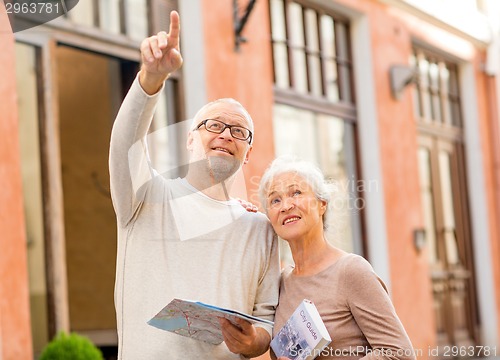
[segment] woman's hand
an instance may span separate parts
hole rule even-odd
[[[241,204],[243,208],[249,212],[256,212],[258,211],[258,207],[252,203],[242,199],[238,198],[234,199],[236,200]]]

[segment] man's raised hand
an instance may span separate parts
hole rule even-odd
[[[167,79],[168,75],[181,67],[183,61],[180,52],[179,42],[180,28],[179,14],[175,11],[170,12],[170,27],[168,35],[165,31],[158,32],[158,34],[145,39],[141,44],[141,55],[142,65],[139,78],[142,88],[149,94],[154,94],[160,89],[164,81]]]

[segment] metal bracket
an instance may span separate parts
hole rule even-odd
[[[394,99],[400,100],[403,90],[409,85],[418,81],[418,70],[414,68],[407,65],[394,65],[390,67],[390,78],[391,92]]]
[[[418,228],[413,230],[413,242],[414,246],[418,253],[422,251],[426,244],[426,230],[423,228]]]
[[[239,16],[238,2],[237,0],[233,0],[233,12],[234,22],[235,44],[235,51],[239,51],[241,42],[242,44],[248,40],[241,35],[241,34],[247,22],[251,12],[255,4],[256,0],[250,0],[247,5],[242,16]]]

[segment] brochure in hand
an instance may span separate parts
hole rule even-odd
[[[180,299],[174,299],[148,322],[149,325],[184,336],[216,345],[222,343],[223,339],[220,325],[219,318],[225,318],[235,324],[237,318],[243,319],[253,324],[263,324],[273,326],[273,322],[229,309],[222,308],[200,302]]]
[[[320,355],[322,350],[332,341],[327,330],[314,303],[305,298],[299,305],[291,316],[273,339],[271,342],[271,347],[276,356],[285,356],[292,360],[310,360]]]

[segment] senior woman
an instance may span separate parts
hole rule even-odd
[[[322,351],[318,359],[415,359],[412,345],[396,313],[384,283],[374,272],[370,264],[360,256],[348,253],[330,244],[325,237],[326,219],[330,197],[324,177],[320,170],[308,162],[288,157],[283,157],[275,159],[263,176],[259,191],[262,203],[276,233],[290,245],[294,265],[283,270],[280,288],[279,302],[275,316],[274,337],[304,298],[314,302],[332,339],[330,345]]]

